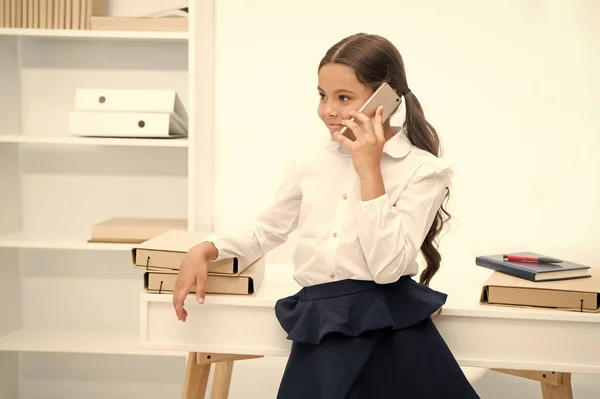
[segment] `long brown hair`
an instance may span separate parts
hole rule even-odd
[[[363,84],[370,87],[374,90],[382,83],[387,82],[398,94],[405,97],[406,105],[406,118],[404,126],[408,137],[413,145],[436,156],[440,156],[440,139],[435,129],[425,118],[422,107],[416,96],[410,91],[407,82],[403,60],[397,48],[389,41],[381,36],[360,33],[348,37],[337,43],[329,49],[319,64],[319,69],[324,65],[331,63],[343,64],[353,68],[358,80]],[[450,215],[442,205],[437,212],[432,225],[421,246],[421,250],[426,262],[426,268],[421,274],[419,280],[421,284],[428,285],[433,277],[439,269],[441,261],[441,256],[435,244],[435,240],[444,226],[444,215],[449,219]],[[446,192],[446,200],[450,193]]]

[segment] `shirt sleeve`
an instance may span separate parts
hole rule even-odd
[[[367,201],[362,201],[360,205],[358,232],[359,241],[366,259],[367,265],[374,280],[378,283],[389,283],[397,281],[404,273],[406,266],[410,264],[416,259],[421,246],[446,195],[447,190],[451,183],[452,171],[448,165],[425,163],[418,168],[396,202],[392,204],[387,193],[377,198]]]
[[[237,231],[210,234],[205,240],[213,243],[219,252],[215,261],[236,257],[244,264],[250,264],[287,240],[288,235],[297,228],[302,195],[300,187],[300,177],[296,163],[293,159],[285,172],[276,192],[274,200],[271,205],[255,218],[253,225],[248,228]]]

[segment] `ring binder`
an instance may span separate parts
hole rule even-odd
[[[145,267],[146,271],[148,271],[148,267],[150,260],[150,255],[149,257],[148,255],[147,260]]]
[[[160,282],[159,291],[158,289],[158,294],[161,294],[163,284],[163,280],[161,280]]]

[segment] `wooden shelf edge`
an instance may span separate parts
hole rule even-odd
[[[34,144],[35,145],[73,145],[96,146],[117,146],[140,147],[158,147],[181,148],[187,148],[189,144],[188,139],[184,138],[161,139],[135,138],[114,138],[92,137],[50,136],[20,135],[18,134],[12,134],[8,135],[0,135],[0,143]]]
[[[85,237],[47,237],[26,232],[18,232],[2,235],[0,235],[0,248],[20,248],[43,249],[78,250],[120,251],[130,251],[134,244],[116,243],[89,243]]]
[[[100,39],[119,39],[142,40],[188,40],[189,36],[189,32],[173,31],[175,32],[165,31],[122,31],[100,30],[84,30],[62,29],[44,29],[22,28],[0,28],[0,35],[7,36],[39,37],[58,38],[77,38]]]
[[[0,351],[9,352],[35,352],[58,353],[98,354],[117,355],[175,356],[186,356],[186,352],[143,349],[139,346],[139,339],[131,334],[104,331],[100,330],[66,329],[41,328],[28,328],[16,330],[0,337]]]

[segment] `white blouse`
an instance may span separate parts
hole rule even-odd
[[[389,283],[398,280],[403,275],[415,276],[419,271],[416,259],[423,241],[451,183],[452,170],[448,162],[412,145],[403,129],[386,142],[383,150],[381,168],[386,194],[368,201],[361,201],[360,181],[354,169],[349,151],[334,140],[294,159],[278,189],[274,202],[256,219],[253,227],[237,232],[211,234],[206,240],[212,242],[218,250],[218,260],[237,256],[243,264],[251,263],[288,239],[288,233],[298,229],[297,245],[293,255],[294,277],[301,287],[343,279],[373,280],[378,283]]]

